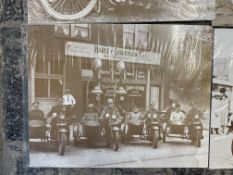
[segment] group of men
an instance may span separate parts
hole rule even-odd
[[[30,120],[44,120],[46,124],[51,124],[51,121],[55,118],[56,118],[59,113],[65,108],[66,114],[69,116],[73,114],[73,109],[74,107],[77,103],[75,99],[68,89],[67,91],[66,89],[64,96],[61,98],[59,98],[56,105],[52,107],[47,116],[45,116],[43,111],[39,109],[39,102],[37,101],[33,103],[34,109],[30,111],[29,118],[30,116]],[[125,117],[121,110],[119,110],[115,104],[113,99],[108,99],[107,104],[103,109],[100,115],[96,115],[96,113],[98,114],[100,112],[95,109],[95,107],[93,104],[89,104],[87,114],[86,112],[80,121],[95,120],[101,122],[101,126],[105,129],[106,133],[107,136],[108,134],[108,125],[109,123],[107,114],[108,115],[113,115],[113,114],[120,120],[124,120],[126,116]],[[161,113],[155,106],[153,102],[150,105],[150,109],[146,112],[146,116],[142,114],[137,106],[134,106],[133,110],[129,113],[128,117],[128,121],[129,123],[142,122],[148,120],[149,120],[149,118],[159,118],[161,114]],[[166,109],[166,113],[167,121],[184,121],[185,117],[187,116],[183,110],[181,110],[181,105],[177,103],[174,102]],[[191,113],[197,111],[200,113],[195,106],[195,104],[192,104],[192,109],[188,112]],[[91,114],[95,114],[95,115],[91,115]],[[148,118],[149,115],[150,117]]]

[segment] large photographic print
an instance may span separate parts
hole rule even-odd
[[[213,25],[216,26],[233,26],[233,1],[231,0],[216,0],[216,17],[213,22]]]
[[[232,138],[233,122],[233,76],[233,51],[232,47],[233,37],[233,33],[232,29],[216,29],[215,33],[215,37],[214,62],[213,84],[212,87],[212,99],[211,122],[211,130],[210,159],[210,168],[232,168],[233,156],[233,142]]]
[[[32,24],[55,23],[60,22],[65,23],[70,22],[75,23],[80,22],[84,23],[89,22],[127,22],[160,21],[192,21],[205,20],[205,21],[214,19],[215,15],[215,0],[181,0],[183,1],[175,0],[29,0],[28,5],[28,22]]]
[[[208,167],[208,159],[209,129],[212,41],[212,28],[208,26],[182,25],[121,24],[61,24],[45,26],[28,26],[28,66],[29,88],[29,123],[30,167],[37,167],[174,167]]]

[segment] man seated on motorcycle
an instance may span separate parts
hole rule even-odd
[[[170,121],[173,122],[180,122],[184,121],[184,120],[186,117],[184,113],[184,112],[181,111],[181,105],[180,104],[176,104],[175,107],[175,111],[172,112],[170,117]]]
[[[134,106],[133,110],[134,111],[130,113],[128,117],[128,123],[132,124],[133,125],[144,122],[144,118],[145,119],[141,112],[140,112],[138,107],[136,106]]]
[[[90,103],[87,108],[89,108],[88,109],[87,113],[84,114],[81,120],[82,127],[83,129],[81,130],[85,133],[82,135],[85,135],[88,139],[88,146],[91,147],[92,147],[93,143],[95,143],[97,136],[98,138],[99,128],[99,121],[98,114],[95,110],[95,106],[94,105]]]
[[[159,112],[156,107],[154,102],[151,102],[150,104],[150,108],[148,112],[146,114],[147,130],[148,134],[151,130],[153,120],[154,121],[159,121]],[[161,131],[162,127],[159,127],[159,139],[161,139]]]
[[[122,120],[117,108],[115,106],[113,102],[113,99],[108,99],[107,102],[108,103],[107,106],[105,106],[101,114],[100,119],[103,130],[104,128],[106,139],[106,143],[108,147],[109,145],[109,140],[110,136],[109,125],[111,121],[110,120],[111,117],[110,116],[114,115],[116,116],[116,120],[119,122],[121,122],[121,120]]]
[[[187,117],[187,121],[189,125],[192,125],[192,121],[194,120],[198,120],[198,121],[202,120],[200,119],[203,118],[203,112],[198,109],[196,105],[196,103],[194,100],[191,104],[191,108],[188,112]],[[201,132],[202,134],[203,132],[203,126],[201,122],[200,121]],[[203,138],[203,135],[202,136]]]
[[[74,109],[77,104],[77,102],[74,97],[71,93],[69,89],[67,89],[66,88],[65,93],[62,98],[63,98],[63,105],[65,108],[65,110],[66,116],[70,117],[71,116],[74,114]]]
[[[95,112],[95,108],[93,104],[89,103],[91,104],[88,104],[88,108],[87,106],[88,110],[87,113],[84,114],[82,118],[81,122],[84,123],[87,121],[94,121],[99,122],[98,115],[98,114],[99,113]]]

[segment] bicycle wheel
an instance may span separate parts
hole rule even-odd
[[[90,13],[92,11],[96,4],[97,0],[41,0],[41,2],[46,11],[53,17],[57,19],[64,20],[71,20],[78,19],[84,17]]]
[[[127,2],[129,1],[127,0],[109,0],[110,3],[114,5],[123,5]]]

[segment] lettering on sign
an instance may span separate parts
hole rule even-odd
[[[137,63],[155,65],[160,65],[161,59],[161,54],[153,52],[135,50],[120,48],[107,46],[91,44],[76,42],[71,41],[67,41],[65,44],[65,55],[69,56],[73,56],[82,57],[93,59],[96,58],[108,60],[110,59],[115,61],[119,61],[122,60],[126,62]]]

